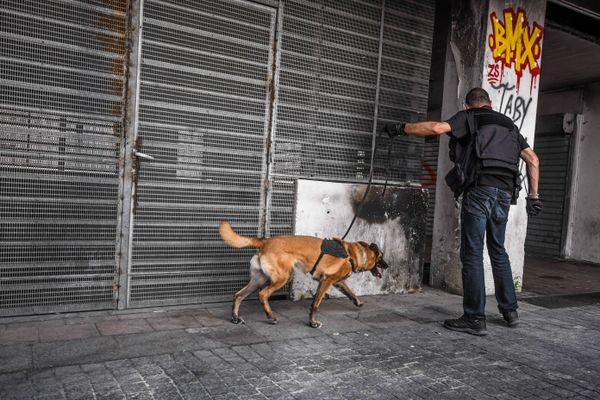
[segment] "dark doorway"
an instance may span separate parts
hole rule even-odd
[[[572,167],[575,147],[577,115],[583,113],[583,94],[586,87],[600,81],[600,38],[595,28],[599,21],[595,12],[582,13],[549,1],[547,9],[542,57],[542,69],[534,149],[540,158],[540,190],[546,210],[538,217],[529,219],[526,243],[522,298],[566,297],[587,293],[600,293],[600,265],[563,259],[569,253],[567,236],[573,227],[569,225],[570,218],[571,186],[578,178]],[[587,170],[579,173],[596,173]],[[568,122],[573,121],[572,127]]]

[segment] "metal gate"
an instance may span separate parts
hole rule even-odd
[[[248,265],[253,250],[232,249],[220,240],[217,229],[220,221],[227,219],[243,234],[262,235],[261,217],[265,210],[266,155],[270,124],[276,14],[276,9],[248,2],[233,0],[178,1],[144,0],[142,10],[141,55],[139,61],[139,92],[136,149],[151,156],[155,160],[139,160],[134,182],[133,226],[126,305],[134,307],[152,305],[229,300],[233,293],[247,283]]]
[[[275,128],[271,175],[272,183],[268,198],[267,233],[273,235],[293,233],[294,179],[307,178],[345,182],[366,182],[373,162],[375,180],[381,182],[385,174],[389,138],[383,137],[375,145],[373,137],[381,123],[392,121],[408,121],[423,117],[427,110],[428,91],[434,16],[434,1],[384,1],[380,0],[362,1],[351,0],[325,1],[289,0],[284,5],[279,70],[280,74],[274,120]],[[393,141],[389,182],[420,183],[423,140],[411,137]],[[371,147],[376,146],[375,158],[371,161]]]
[[[372,161],[370,157],[376,122],[416,119],[426,112],[434,9],[432,2],[397,2],[344,0],[339,2],[295,0],[279,2],[277,9],[235,0],[203,1],[144,0],[142,22],[137,150],[153,156],[155,160],[141,160],[135,184],[130,269],[127,279],[128,306],[138,306],[226,300],[247,282],[250,251],[229,248],[220,240],[217,230],[220,220],[229,219],[243,234],[269,235],[292,233],[294,184],[297,177],[365,183],[373,160],[377,180],[383,178],[389,140],[384,138]],[[414,138],[394,142],[390,182],[419,182],[424,141]]]
[[[571,136],[564,133],[563,128],[563,114],[539,116],[536,125],[535,151],[540,158],[540,176],[539,191],[544,202],[544,211],[534,218],[529,218],[525,246],[526,253],[537,254],[555,257],[561,256],[563,248],[563,229],[565,217],[565,203],[569,174],[569,164]]]
[[[292,232],[294,183],[298,177],[365,183],[373,162],[376,180],[383,181],[389,141],[383,138],[372,161],[373,134],[381,122],[416,119],[426,113],[435,1],[327,0],[135,0],[131,2],[108,0],[8,0],[0,4],[1,111],[0,124],[0,314],[21,314],[85,309],[137,307],[226,300],[246,282],[251,251],[227,248],[218,237],[218,222],[228,218],[243,235],[272,235]],[[410,138],[393,142],[390,182],[420,183],[423,140]]]
[[[0,2],[0,178],[0,315],[37,313],[114,307],[115,261],[118,213],[119,163],[123,126],[125,67],[126,60],[125,43],[127,24],[127,2],[103,1],[88,2],[49,0],[21,0]]]

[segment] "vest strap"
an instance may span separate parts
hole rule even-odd
[[[348,254],[345,248],[342,243],[340,239],[323,239],[321,246],[321,252],[310,272],[311,275],[313,275],[318,265],[322,258],[325,254],[341,258],[348,258]]]

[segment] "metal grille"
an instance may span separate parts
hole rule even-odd
[[[270,234],[292,233],[294,178],[309,178],[338,181],[366,182],[370,170],[373,127],[377,113],[379,128],[384,122],[417,120],[426,113],[434,15],[434,1],[385,1],[383,33],[381,29],[383,1],[366,1],[353,0],[327,1],[289,0],[285,2],[281,51],[280,73],[276,111],[273,160],[273,187],[270,199],[268,230]],[[410,182],[419,183],[422,171],[423,139],[403,138],[394,141],[389,176],[390,182]],[[376,179],[383,180],[385,173],[389,140],[383,137],[376,147],[374,171]],[[377,89],[379,65],[381,65],[378,98]]]
[[[303,0],[283,1],[279,20],[275,9],[243,0],[146,0],[134,3],[143,16],[143,29],[128,31],[128,0],[6,0],[0,3],[0,111],[0,314],[16,314],[115,307],[117,282],[128,283],[118,292],[127,296],[126,307],[225,300],[247,280],[250,251],[228,248],[217,235],[218,222],[228,218],[242,234],[254,235],[291,233],[295,180],[300,177],[365,183],[369,172],[374,122],[413,119],[425,111],[433,18],[433,2],[391,1],[373,0],[313,1]],[[407,139],[394,143],[391,182],[420,181],[422,141]],[[128,84],[136,106],[129,110],[125,130],[126,37],[141,38],[141,58],[130,65],[140,78]],[[138,160],[130,170],[124,135],[137,139],[135,147],[156,160]],[[382,180],[386,161],[386,139],[375,155],[376,178]],[[132,241],[119,235],[130,231],[127,219],[133,214]],[[121,264],[123,280],[117,280],[117,258]]]
[[[390,121],[412,121],[425,119],[427,111],[429,79],[435,8],[434,1],[404,1],[386,1],[381,73],[380,94],[378,101],[378,126]],[[424,154],[424,139],[414,137],[405,137],[393,140],[392,155],[393,162],[390,168],[389,181],[420,183],[422,176],[422,162]],[[388,144],[386,139],[377,149],[375,164],[376,177],[382,179],[384,175]]]
[[[534,218],[528,218],[527,235],[524,249],[529,253],[557,257],[561,255],[566,191],[568,179],[570,144],[571,136],[564,134],[562,127],[563,114],[539,116],[536,126],[535,151],[540,160],[540,174],[539,191],[542,195],[544,206],[544,211]]]
[[[432,240],[436,191],[437,171],[439,148],[439,136],[430,136],[425,138],[424,149],[424,155],[422,163],[423,170],[422,181],[423,187],[428,190],[428,202],[426,234],[428,243]]]
[[[266,151],[270,109],[269,86],[272,74],[276,10],[251,3],[232,0],[146,0],[144,4],[138,138],[140,150],[155,157],[155,161],[141,161],[136,188],[129,305],[136,306],[229,300],[234,292],[247,283],[251,250],[230,249],[220,238],[217,230],[220,220],[228,219],[241,234],[261,235],[261,219],[264,206],[264,181],[266,177]]]
[[[116,278],[115,245],[118,208],[119,176],[118,162],[121,145],[125,78],[126,1],[24,0],[9,0],[0,2],[0,186],[0,315],[88,309],[109,308],[113,306],[113,286]]]

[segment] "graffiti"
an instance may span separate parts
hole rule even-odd
[[[525,98],[516,94],[514,85],[510,85],[507,83],[502,83],[497,85],[491,84],[492,88],[501,92],[500,103],[498,107],[498,111],[511,118],[518,127],[521,130],[526,117],[527,117],[533,98]]]
[[[434,187],[436,183],[437,177],[436,171],[433,168],[426,160],[421,160],[421,164],[423,169],[425,173],[421,178],[421,184],[423,188],[425,188]]]
[[[502,75],[504,68],[513,68],[517,76],[516,88],[519,92],[520,81],[524,70],[528,69],[531,76],[530,92],[537,77],[540,73],[539,59],[541,55],[541,42],[544,30],[538,23],[529,24],[525,10],[519,8],[516,12],[511,7],[503,10],[504,22],[500,21],[494,11],[490,14],[492,33],[488,38],[488,43],[496,64],[488,64],[488,80],[490,84],[502,82]],[[490,65],[495,66],[490,69]]]
[[[497,64],[488,64],[488,82],[491,84],[496,84],[502,81],[502,74],[500,71],[499,65]]]

